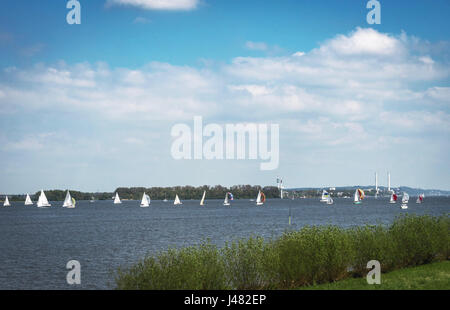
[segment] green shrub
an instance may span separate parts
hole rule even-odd
[[[392,255],[396,259],[395,268],[401,268],[429,263],[446,256],[448,257],[448,240],[449,236],[448,217],[437,218],[426,215],[422,216],[412,215],[406,215],[396,219],[389,230],[389,234],[393,241],[395,249]]]
[[[381,265],[381,271],[386,272],[392,270],[395,264],[395,258],[392,256],[394,252],[394,244],[386,228],[380,225],[373,226],[365,225],[367,226],[358,227],[350,229],[348,233],[350,237],[353,251],[352,264],[350,267],[352,275],[361,276],[367,273],[367,263],[371,260],[378,260]]]
[[[450,219],[447,214],[440,217],[409,215],[396,218],[390,227],[379,225],[358,227],[345,229],[334,226],[305,227],[297,231],[285,232],[279,239],[267,241],[260,237],[252,237],[227,243],[221,250],[208,241],[196,246],[179,249],[171,249],[146,258],[127,269],[119,269],[115,281],[118,289],[185,289],[189,290],[208,289],[271,289],[288,288],[336,281],[352,275],[362,276],[368,273],[366,265],[369,260],[379,260],[382,272],[387,272],[395,269],[449,259],[450,255]]]
[[[289,232],[284,234],[280,239],[276,241],[276,248],[279,255],[279,268],[278,272],[282,287],[290,287],[320,283],[336,280],[345,277],[347,273],[347,267],[350,262],[351,256],[351,246],[348,234],[343,229],[332,226],[324,227],[305,227],[297,232]]]
[[[251,237],[246,240],[238,240],[226,245],[222,251],[224,258],[226,268],[231,287],[238,289],[260,289],[269,287],[273,283],[276,276],[276,268],[278,257],[275,252],[271,243],[265,243],[263,238],[259,237]]]
[[[119,271],[116,279],[117,289],[172,290],[184,289],[189,290],[216,289],[227,289],[224,264],[221,256],[217,247],[208,242],[200,245],[179,249],[170,249],[166,252],[162,252],[155,257],[147,257],[142,261],[128,269]]]

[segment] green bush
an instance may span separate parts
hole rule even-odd
[[[387,272],[395,269],[425,264],[435,261],[450,259],[450,220],[448,214],[440,217],[408,215],[396,218],[390,227],[379,225],[358,227],[345,229],[334,226],[305,227],[297,231],[288,231],[276,240],[265,241],[260,237],[252,237],[227,243],[221,250],[208,241],[196,246],[179,249],[170,249],[157,255],[148,257],[127,269],[119,269],[115,279],[117,289],[185,289],[189,290],[206,289],[269,289],[290,288],[336,281],[354,275],[361,276],[367,274],[366,263],[371,260],[379,260],[382,272]]]
[[[207,242],[198,246],[194,246],[180,249],[170,249],[166,252],[162,252],[155,257],[147,257],[142,261],[128,269],[122,270],[119,269],[116,279],[117,289],[123,289],[168,290],[180,290],[227,289],[224,264],[223,259],[216,246]]]
[[[435,218],[427,215],[423,216],[411,215],[407,215],[397,218],[389,230],[389,234],[395,245],[395,251],[392,255],[396,260],[395,268],[401,268],[429,263],[444,257],[447,255],[448,240],[449,236],[448,217]]]
[[[305,227],[297,232],[289,232],[284,234],[281,238],[276,241],[275,247],[279,255],[278,274],[279,272],[280,286],[285,287],[290,287],[323,283],[345,277],[350,260],[351,246],[348,234],[343,229],[332,226],[324,227]]]
[[[226,245],[222,251],[229,280],[230,286],[237,289],[260,289],[269,287],[273,283],[276,276],[276,267],[278,258],[271,243],[265,243],[263,238],[259,237],[251,237],[247,240],[238,240]]]
[[[367,273],[367,263],[371,260],[378,260],[381,265],[381,270],[386,272],[392,270],[395,264],[395,258],[393,257],[394,249],[394,244],[386,227],[380,225],[372,226],[367,225],[367,226],[358,227],[350,229],[348,233],[350,237],[352,245],[352,264],[350,267],[352,275],[361,276]]]

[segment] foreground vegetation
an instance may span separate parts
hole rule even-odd
[[[300,289],[309,290],[419,290],[450,290],[450,261],[445,261],[425,265],[397,270],[387,273],[382,276],[380,285],[368,285],[365,277],[348,279],[331,283],[303,287]]]
[[[448,215],[438,217],[410,215],[404,215],[395,219],[394,223],[388,227],[380,225],[357,227],[346,229],[334,226],[305,227],[298,231],[287,231],[280,238],[267,241],[259,237],[233,241],[220,248],[208,242],[195,246],[178,249],[173,248],[145,258],[133,266],[118,270],[115,278],[116,288],[121,289],[278,289],[286,289],[332,282],[354,277],[362,277],[367,274],[366,263],[371,260],[379,260],[383,273],[403,268],[417,266],[429,263],[448,260],[450,256],[450,219]]]

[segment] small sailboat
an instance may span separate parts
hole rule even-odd
[[[121,204],[122,203],[119,196],[117,192],[116,193],[114,200],[114,204]]]
[[[390,198],[390,202],[391,204],[395,204],[397,202],[398,196],[394,193],[392,193]]]
[[[93,196],[91,196],[90,203],[96,202],[95,201],[95,197]]]
[[[40,196],[39,196],[37,204],[37,207],[42,208],[46,208],[51,206],[51,205],[48,201],[46,196],[43,190],[41,190]]]
[[[29,195],[30,194],[27,194],[26,199],[24,204],[27,205],[33,205],[33,203]]]
[[[205,190],[202,197],[200,202],[200,206],[204,206],[205,205],[204,201],[205,201],[206,194],[206,190]]]
[[[408,206],[407,205],[409,201],[409,195],[405,192],[403,193],[402,202],[401,209],[408,209]]]
[[[75,208],[75,202],[74,204],[75,200],[71,197],[69,190],[68,190],[62,207],[67,208]]]
[[[330,197],[329,193],[325,190],[323,190],[320,202],[328,202],[328,198]]]
[[[330,205],[334,203],[333,199],[330,197],[329,197],[326,203],[326,204]]]
[[[6,207],[12,206],[11,205],[9,201],[8,196],[6,196],[3,206]]]
[[[164,202],[168,202],[168,199],[166,198],[166,194],[165,197],[163,201]]]
[[[363,190],[359,189],[357,189],[354,194],[354,204],[361,204],[363,199],[364,199],[365,195]]]
[[[176,195],[174,202],[174,205],[181,205],[182,203],[177,194]]]
[[[231,205],[230,200],[231,202],[234,198],[233,199],[233,194],[231,192],[227,192],[225,196],[225,198],[223,204],[225,206],[229,206]]]
[[[256,205],[263,205],[265,201],[266,200],[265,195],[262,191],[259,191],[258,194],[256,201]]]
[[[150,198],[144,191],[144,194],[143,194],[140,206],[143,207],[149,207],[149,206],[151,202]]]
[[[417,199],[416,202],[417,203],[423,203],[424,195],[425,194],[420,194]]]

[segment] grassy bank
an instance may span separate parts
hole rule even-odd
[[[380,225],[358,227],[347,229],[334,226],[305,227],[298,231],[287,231],[278,239],[267,241],[257,236],[231,242],[220,248],[208,242],[195,246],[178,249],[170,249],[145,258],[135,265],[118,270],[115,280],[117,289],[277,289],[287,289],[333,282],[348,278],[365,276],[368,271],[366,267],[367,262],[374,259],[380,261],[382,273],[399,269],[448,260],[450,256],[450,217],[446,215],[440,217],[405,215],[395,219],[394,223],[389,227]]]
[[[425,265],[397,270],[382,275],[380,285],[368,285],[365,277],[348,279],[331,283],[302,287],[299,289],[308,290],[450,290],[450,261],[445,261]]]

